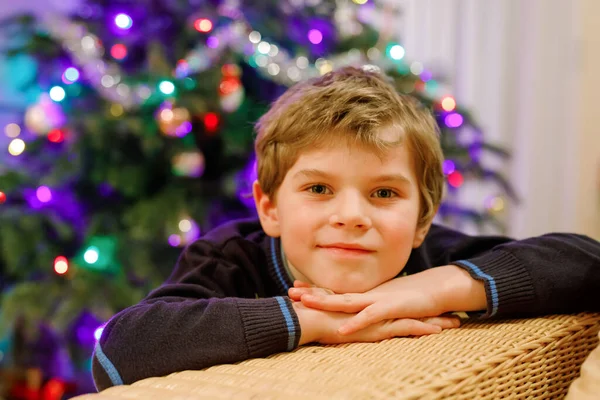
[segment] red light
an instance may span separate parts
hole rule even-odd
[[[236,91],[240,86],[240,82],[237,78],[229,77],[231,78],[226,78],[222,80],[219,87],[219,91],[221,95],[227,95],[232,93]]]
[[[453,187],[457,188],[463,185],[464,179],[461,173],[459,172],[455,171],[448,175],[448,183]]]
[[[57,274],[62,275],[68,272],[69,267],[67,258],[63,256],[59,256],[55,258],[54,263],[54,269]]]
[[[111,48],[110,52],[112,57],[118,60],[120,60],[124,59],[127,55],[127,48],[125,45],[121,44],[116,44],[111,47]]]
[[[207,113],[204,118],[204,124],[207,132],[215,132],[219,123],[219,118],[217,114],[215,113]]]
[[[212,30],[213,26],[212,22],[210,20],[203,18],[199,18],[201,19],[197,19],[194,23],[194,27],[197,31],[205,33],[209,32]]]
[[[64,141],[65,137],[65,135],[62,130],[58,129],[54,129],[49,132],[47,137],[50,142],[56,143],[60,143]]]
[[[226,64],[222,66],[221,71],[224,77],[238,77],[240,74],[240,68],[235,64]]]
[[[4,203],[6,201],[7,197],[5,193],[0,191],[0,204]]]

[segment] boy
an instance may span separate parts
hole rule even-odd
[[[442,156],[434,118],[409,98],[401,96],[379,74],[349,67],[296,85],[287,91],[258,122],[256,144],[259,177],[252,188],[260,220],[235,221],[213,230],[184,250],[170,279],[140,303],[116,314],[106,326],[93,355],[93,374],[98,389],[189,369],[198,369],[292,350],[306,342],[333,343],[382,340],[389,337],[432,334],[459,324],[447,314],[452,312],[481,311],[484,317],[570,313],[585,310],[600,310],[600,243],[580,235],[552,234],[516,242],[504,237],[472,237],[431,224],[443,192]]]

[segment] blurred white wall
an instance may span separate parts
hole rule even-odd
[[[575,231],[600,239],[600,132],[595,116],[599,114],[596,107],[600,86],[600,1],[594,0],[389,0],[403,10],[398,30],[409,61],[419,61],[437,71],[445,74],[458,101],[472,110],[483,128],[487,139],[503,145],[512,151],[513,160],[502,168],[522,198],[521,204],[509,206],[507,221],[511,236],[524,237],[554,231]]]

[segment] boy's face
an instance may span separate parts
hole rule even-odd
[[[256,202],[263,228],[268,235],[281,238],[283,248],[295,277],[338,293],[365,292],[393,278],[403,269],[413,248],[421,244],[429,227],[417,227],[419,212],[419,193],[410,155],[405,144],[393,148],[381,159],[370,150],[341,143],[337,146],[304,152],[288,172],[278,190],[275,203],[263,194],[257,182],[254,188]]]

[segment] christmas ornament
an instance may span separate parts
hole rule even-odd
[[[47,134],[50,130],[61,127],[66,121],[66,119],[62,109],[58,104],[51,100],[48,95],[42,95],[37,103],[28,108],[25,113],[25,126],[32,132],[39,135]]]
[[[178,107],[173,107],[172,103],[166,102],[156,111],[156,120],[161,133],[167,136],[176,137],[182,137],[188,134],[192,130],[191,117],[190,113],[186,108]]]
[[[174,175],[178,176],[195,177],[199,177],[203,174],[205,167],[205,157],[200,151],[190,151],[188,152],[183,152],[176,155],[172,158],[172,167]]]

